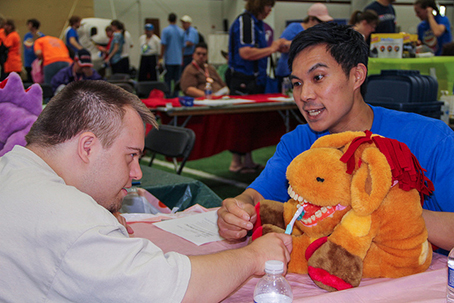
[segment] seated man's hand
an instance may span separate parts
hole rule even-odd
[[[255,207],[251,204],[240,201],[234,198],[228,198],[223,201],[222,206],[217,212],[218,214],[218,220],[219,234],[223,237],[228,240],[239,240],[244,238],[249,230],[252,230],[254,224],[257,217]]]
[[[130,235],[134,233],[134,230],[127,224],[126,219],[122,216],[120,212],[117,211],[117,212],[112,213],[117,219],[121,225],[122,224],[127,230],[128,234],[130,234]]]

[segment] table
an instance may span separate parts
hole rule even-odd
[[[194,179],[167,172],[151,167],[141,165],[143,176],[141,180],[141,184],[137,186],[147,190],[165,204],[171,209],[177,205],[181,205],[179,210],[183,210],[195,204],[199,204],[207,208],[217,207],[221,205],[222,199],[203,183]]]
[[[162,123],[167,124],[172,124],[192,129],[196,135],[196,141],[189,160],[193,160],[211,156],[226,150],[232,150],[237,152],[244,153],[260,148],[277,144],[280,140],[281,136],[300,124],[305,122],[294,101],[272,101],[272,98],[281,98],[285,95],[277,94],[262,94],[260,95],[237,96],[231,97],[254,101],[253,103],[237,104],[218,106],[203,106],[181,107],[177,99],[156,100],[146,99],[142,101],[161,117]],[[166,102],[173,106],[165,106]]]
[[[391,69],[414,70],[419,70],[422,75],[431,75],[431,68],[435,72],[439,86],[439,96],[441,90],[447,90],[451,93],[453,92],[454,84],[454,56],[440,56],[442,57],[418,58],[389,59],[387,58],[369,58],[368,71],[368,75],[376,74],[380,74],[381,70]]]
[[[447,269],[445,256],[434,253],[432,264],[426,272],[397,279],[384,278],[374,279],[363,279],[357,288],[330,293],[317,287],[307,275],[295,274],[287,274],[287,278],[292,288],[294,296],[293,302],[334,302],[338,303],[377,302],[446,302]],[[165,252],[174,251],[188,255],[206,254],[245,246],[246,242],[231,244],[225,241],[214,242],[198,246],[177,236],[162,230],[149,223],[132,223],[136,237],[147,238],[157,245]],[[252,277],[237,290],[222,302],[253,302],[252,294],[259,277]]]

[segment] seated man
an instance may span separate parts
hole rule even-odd
[[[285,202],[290,198],[287,191],[286,169],[290,162],[301,153],[310,148],[317,139],[328,134],[346,131],[360,131],[369,130],[373,133],[397,140],[406,144],[417,158],[423,168],[427,170],[426,176],[434,183],[435,192],[424,201],[423,214],[428,232],[428,238],[431,243],[446,250],[450,250],[454,245],[454,198],[454,163],[452,159],[454,151],[454,133],[443,121],[425,117],[417,114],[397,111],[368,105],[364,100],[369,49],[361,34],[346,26],[342,26],[331,23],[323,23],[310,28],[300,33],[292,42],[289,54],[289,62],[294,100],[308,124],[300,125],[293,131],[283,136],[274,154],[259,177],[241,194],[235,198],[226,199],[218,212],[218,224],[221,236],[230,239],[243,238],[252,227],[257,218],[254,205],[263,199],[268,199]]]
[[[207,82],[211,83],[213,95],[228,95],[229,91],[228,88],[213,66],[207,63],[208,55],[207,45],[204,43],[200,43],[196,45],[192,61],[184,70],[180,82],[181,89],[185,95],[193,97],[204,97],[205,95],[204,89]]]
[[[18,146],[0,158],[0,262],[1,266],[0,285],[0,302],[32,302],[36,301],[57,302],[219,302],[252,275],[263,274],[265,261],[275,259],[288,263],[291,238],[286,235],[272,234],[244,247],[204,256],[186,256],[175,252],[163,253],[161,249],[148,240],[139,238],[129,238],[127,231],[112,214],[118,211],[132,181],[142,177],[139,158],[144,148],[145,122],[158,126],[150,111],[137,96],[105,81],[77,81],[69,84],[49,102],[26,136],[27,147]]]
[[[103,79],[95,69],[94,70],[91,58],[91,54],[85,49],[80,49],[77,53],[74,59],[74,62],[69,66],[60,70],[57,74],[52,77],[51,83],[54,94],[58,93],[62,88],[71,82],[75,81],[84,80],[101,80]]]

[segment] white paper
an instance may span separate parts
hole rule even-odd
[[[272,101],[288,102],[294,101],[293,97],[269,97],[271,98],[267,98]]]
[[[154,223],[154,225],[166,231],[181,237],[197,245],[201,245],[206,243],[224,240],[219,235],[217,223],[217,211],[211,211],[180,218]]]

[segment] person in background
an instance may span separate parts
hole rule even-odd
[[[229,67],[232,71],[232,74],[229,88],[232,95],[249,94],[256,94],[263,93],[265,88],[267,61],[269,56],[278,51],[282,51],[286,46],[286,39],[280,39],[272,42],[271,46],[267,46],[263,20],[269,15],[276,0],[248,0],[245,7],[246,11],[236,18],[231,27],[229,33]]]
[[[379,21],[378,25],[375,30],[375,33],[396,33],[396,14],[393,6],[392,5],[396,0],[377,0],[365,7],[364,11],[371,10],[375,11],[379,17]]]
[[[65,40],[66,46],[67,46],[70,53],[70,57],[73,59],[78,50],[82,49],[83,48],[79,42],[79,36],[77,32],[77,31],[80,26],[81,22],[81,18],[78,16],[72,16],[69,20],[69,26],[65,34]]]
[[[113,20],[111,23],[112,30],[114,31],[113,38],[108,52],[108,56],[104,59],[106,63],[110,63],[112,71],[112,74],[119,73],[129,74],[129,57],[122,57],[123,48],[129,46],[125,46],[125,31],[123,23],[118,20]]]
[[[161,52],[160,59],[163,57],[166,71],[164,78],[165,82],[170,90],[172,90],[172,80],[175,85],[180,79],[183,54],[184,40],[184,31],[176,25],[177,17],[175,13],[170,13],[168,17],[169,25],[163,29],[161,36]],[[167,97],[176,97],[178,92],[174,90],[175,91],[174,95],[167,94]]]
[[[198,97],[204,97],[205,95],[204,89],[207,82],[211,83],[213,95],[228,95],[229,91],[224,82],[213,66],[207,63],[208,55],[208,46],[204,43],[200,43],[195,46],[195,50],[193,54],[193,60],[184,70],[180,82],[181,89],[185,95],[197,98]]]
[[[298,33],[315,25],[324,22],[328,22],[334,19],[329,15],[327,7],[321,3],[316,3],[309,7],[307,13],[307,17],[301,22],[295,22],[288,25],[283,32],[280,37],[287,40],[287,44],[289,47],[291,42]],[[276,71],[276,75],[279,80],[279,86],[280,88],[284,77],[288,77],[290,75],[290,71],[288,65],[288,52],[282,52],[277,65]]]
[[[148,239],[129,237],[126,229],[113,214],[119,210],[133,179],[141,179],[142,175],[139,159],[144,147],[145,123],[157,124],[150,111],[137,96],[105,81],[77,81],[69,84],[48,103],[26,137],[27,146],[17,146],[0,158],[0,206],[0,238],[5,245],[0,245],[0,262],[1,266],[0,284],[5,291],[0,292],[0,302],[32,302],[39,298],[43,301],[56,302],[219,302],[253,275],[263,275],[266,260],[279,260],[287,264],[292,246],[291,235],[269,234],[242,248],[207,255],[187,256],[174,252],[165,253]]]
[[[93,67],[91,56],[90,52],[86,49],[82,49],[77,52],[73,63],[69,66],[60,70],[56,75],[54,75],[51,82],[52,88],[55,94],[62,90],[66,85],[70,83],[75,81],[86,80],[101,80],[103,79],[99,74]]]
[[[10,19],[7,19],[4,25],[4,31],[5,37],[3,41],[4,46],[8,49],[7,59],[3,66],[4,72],[2,81],[12,72],[16,72],[20,74],[22,70],[22,62],[20,49],[21,41],[20,37],[16,30],[14,20]]]
[[[423,215],[428,233],[428,239],[432,244],[449,251],[454,245],[454,162],[452,156],[454,149],[454,131],[441,120],[426,117],[421,115],[371,106],[364,101],[367,82],[367,68],[369,49],[362,35],[349,26],[330,23],[322,23],[302,32],[293,40],[289,53],[289,62],[294,99],[307,124],[300,125],[294,130],[284,135],[277,146],[276,151],[260,175],[243,193],[236,197],[225,199],[222,206],[218,211],[218,223],[220,235],[227,239],[241,239],[252,229],[257,217],[254,205],[264,199],[286,202],[289,198],[286,170],[291,161],[297,156],[310,148],[317,139],[325,135],[347,131],[360,131],[369,130],[373,133],[405,143],[418,160],[422,168],[428,171],[424,174],[434,183],[435,192],[424,200]]]
[[[183,63],[182,70],[184,70],[186,66],[192,62],[193,58],[193,54],[195,50],[195,45],[199,44],[199,34],[196,28],[191,26],[192,22],[192,18],[188,15],[184,15],[180,20],[182,22],[182,26],[184,31],[184,40],[183,59]]]
[[[446,43],[443,47],[441,56],[454,56],[454,42],[449,42],[451,43]]]
[[[6,21],[0,13],[0,79],[6,78],[4,74],[4,63],[5,63],[7,59],[7,55],[8,49],[5,47],[4,42],[5,38],[6,38],[5,34],[4,25],[5,21]]]
[[[53,76],[61,69],[67,67],[72,63],[72,59],[70,57],[68,49],[62,40],[58,38],[50,36],[44,36],[39,38],[35,41],[34,48],[35,54],[38,58],[43,60],[44,83],[50,84]]]
[[[356,10],[351,16],[348,24],[353,25],[353,29],[354,29],[363,35],[366,41],[372,32],[374,32],[376,28],[379,23],[379,18],[375,11],[371,10],[367,10],[363,12],[364,11]]]
[[[229,46],[228,63],[231,70],[230,76],[229,87],[231,95],[257,94],[264,93],[265,88],[267,61],[269,56],[278,51],[283,51],[286,46],[286,39],[281,39],[273,41],[269,47],[266,40],[263,20],[269,15],[276,0],[247,0],[245,7],[246,11],[237,17],[230,28],[229,35]],[[232,162],[229,168],[230,172],[253,173],[262,168],[259,164],[254,163],[251,151],[244,153],[240,153],[236,151],[231,151],[233,154]]]
[[[421,21],[418,26],[418,39],[420,43],[426,45],[433,51],[436,56],[440,56],[444,45],[452,41],[451,25],[448,18],[440,15],[438,8],[434,0],[416,0],[414,4],[414,8],[416,15]]]
[[[160,45],[161,41],[159,37],[154,34],[154,26],[151,24],[145,24],[145,34],[139,37],[139,43],[141,51],[141,55],[140,64],[139,70],[138,81],[157,81],[157,69],[156,71],[158,57],[160,53]]]
[[[37,38],[44,36],[44,34],[39,31],[40,23],[37,19],[29,19],[26,24],[29,31],[24,35],[23,44],[24,50],[23,48],[24,60],[24,66],[27,73],[27,77],[26,82],[33,82],[31,74],[32,66],[32,62],[37,58],[34,52],[34,43]]]

